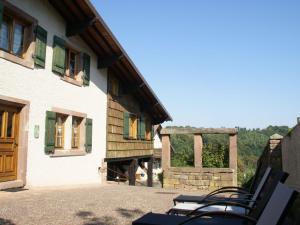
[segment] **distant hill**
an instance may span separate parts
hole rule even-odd
[[[257,129],[238,128],[238,177],[239,183],[243,184],[248,181],[255,172],[257,160],[266,146],[270,136],[276,133],[284,136],[289,132],[290,128],[287,126],[268,126],[267,128],[261,129],[257,128]],[[229,145],[228,136],[224,135],[204,135],[203,140],[204,144],[203,149],[203,167],[228,167],[228,147]],[[193,166],[194,162],[193,147],[193,135],[171,135],[171,143],[175,151],[172,157],[172,166],[176,166],[180,167],[187,166]],[[167,128],[184,128],[182,127],[170,126]],[[185,128],[191,128],[189,125]]]

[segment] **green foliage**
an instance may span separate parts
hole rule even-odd
[[[176,135],[171,135],[171,144],[174,148],[174,152],[172,153],[171,166],[176,167],[192,167],[194,164],[194,148],[193,135],[184,135],[174,134]]]
[[[246,185],[254,174],[256,170],[256,164],[258,159],[266,146],[270,136],[276,133],[283,136],[287,135],[290,129],[286,126],[269,126],[264,129],[256,129],[238,128],[238,180],[241,185]],[[229,141],[228,135],[203,135],[203,167],[220,168],[229,166]],[[192,167],[194,164],[194,151],[193,153],[194,146],[193,135],[171,135],[171,144],[175,151],[172,155],[171,165],[175,167]]]
[[[203,149],[202,153],[203,155],[202,159],[203,163],[203,167],[212,168],[224,168],[229,167],[229,147],[228,149],[229,143],[229,139],[228,135],[215,135],[211,134],[209,135],[203,135]]]

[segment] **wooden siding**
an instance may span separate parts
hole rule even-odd
[[[124,112],[134,113],[138,116],[142,114],[140,105],[136,99],[134,98],[132,94],[122,94],[119,96],[113,96],[111,93],[110,82],[114,76],[110,71],[109,74],[108,98],[107,121],[107,151],[106,156],[108,159],[117,158],[131,157],[138,156],[146,156],[153,155],[153,140],[149,141],[145,140],[132,140],[124,139],[123,135],[124,117]],[[146,113],[142,113],[148,118],[151,118]]]

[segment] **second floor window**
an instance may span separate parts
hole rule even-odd
[[[75,51],[71,49],[67,48],[66,51],[66,75],[71,78],[76,79],[77,76],[79,72],[78,70],[79,58],[79,54]]]
[[[1,49],[17,56],[22,57],[23,53],[24,45],[24,35],[25,25],[23,22],[12,17],[7,15],[4,15],[3,20],[1,25],[0,38],[0,47]]]
[[[145,122],[145,139],[147,140],[151,140],[152,136],[152,125],[150,120],[148,118]]]
[[[66,80],[74,84],[88,86],[90,79],[90,56],[84,53],[75,50],[68,45],[65,40],[57,36],[54,36],[53,43],[53,54],[52,71],[58,74]]]
[[[137,122],[138,124],[137,116],[133,114],[130,115],[129,124],[129,138],[133,139],[137,139]]]

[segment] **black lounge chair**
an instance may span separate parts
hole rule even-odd
[[[168,214],[175,214],[180,215],[178,214],[189,215],[198,214],[201,212],[218,211],[222,211],[233,212],[238,214],[245,215],[249,213],[256,205],[259,200],[263,202],[261,205],[265,206],[270,198],[279,181],[280,182],[284,183],[288,176],[288,174],[282,171],[272,171],[271,175],[265,176],[263,178],[252,197],[248,199],[241,198],[235,199],[230,199],[206,202],[198,203],[180,203],[172,207],[168,212]],[[267,170],[265,174],[267,174]]]
[[[192,217],[150,213],[147,214],[133,222],[132,221],[132,225],[241,225],[245,224],[262,225],[278,225],[285,218],[288,209],[292,204],[296,197],[298,192],[292,189],[281,183],[278,183],[270,199],[265,207],[261,215],[257,218],[253,217],[251,213],[246,216],[233,213],[225,212],[208,212]]]
[[[202,203],[205,201],[231,200],[231,196],[238,195],[240,199],[241,198],[250,198],[261,184],[262,186],[270,174],[271,172],[271,168],[269,167],[265,170],[262,177],[260,179],[260,175],[262,171],[260,171],[261,167],[261,164],[259,164],[257,169],[252,183],[249,190],[240,187],[230,186],[224,187],[216,190],[212,192],[205,196],[184,195],[180,195],[173,199],[174,204],[186,202]],[[219,197],[220,194],[231,194],[230,198],[223,197]]]

